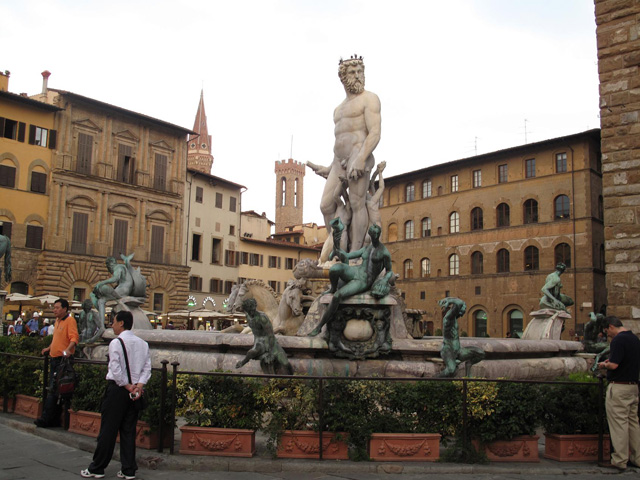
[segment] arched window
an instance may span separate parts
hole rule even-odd
[[[514,309],[509,312],[508,317],[508,327],[511,334],[513,338],[517,338],[517,335],[513,335],[516,333],[523,333],[523,314],[520,310]]]
[[[422,188],[422,198],[427,198],[432,196],[432,181],[430,179],[423,181]]]
[[[459,275],[459,256],[456,254],[451,254],[449,258],[449,275]]]
[[[508,204],[504,203],[500,203],[497,207],[496,211],[497,213],[497,227],[505,227],[510,225],[510,208]]]
[[[510,271],[510,252],[506,249],[502,248],[497,253],[497,273],[506,273]]]
[[[431,219],[428,217],[426,217],[422,219],[421,223],[422,227],[422,231],[421,233],[422,237],[427,237],[431,236]]]
[[[414,236],[414,224],[413,220],[408,220],[410,221],[405,222],[405,239],[412,239]]]
[[[471,212],[471,230],[483,230],[483,210],[479,207],[474,207]]]
[[[449,217],[450,225],[449,233],[458,233],[459,231],[459,213],[457,212],[452,212]]]
[[[410,202],[415,200],[415,187],[413,183],[411,183],[406,185],[405,202]]]
[[[23,282],[16,281],[11,284],[10,289],[10,293],[17,293],[25,295],[28,295],[29,291],[29,286],[27,283]]]
[[[538,223],[538,202],[533,199],[529,199],[524,202],[524,214],[523,218],[524,220],[524,224]]]
[[[388,242],[396,242],[398,238],[398,231],[397,224],[393,223],[388,225]]]
[[[298,186],[298,179],[296,178],[294,182],[294,207],[298,208],[297,207],[299,206],[298,197],[299,193]]]
[[[423,258],[421,261],[421,277],[429,277],[430,275],[430,259],[428,258]]]
[[[286,179],[287,178],[283,177],[281,179],[281,206],[285,206],[286,204]]]
[[[571,250],[570,246],[566,243],[560,243],[555,247],[554,252],[554,266],[560,263],[564,263],[568,269],[571,267]]]
[[[471,273],[476,275],[483,274],[483,254],[479,251],[475,251],[471,257]]]
[[[555,198],[554,203],[554,219],[558,220],[570,219],[570,204],[569,197],[565,195],[560,195]]]
[[[474,337],[487,337],[487,314],[483,310],[479,310],[474,313]]]
[[[524,252],[524,270],[526,271],[539,270],[539,251],[537,247],[533,246],[527,246]]]
[[[405,279],[409,279],[413,278],[413,264],[412,260],[408,259],[404,261],[404,277]]]

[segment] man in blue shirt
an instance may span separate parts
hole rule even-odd
[[[32,317],[27,323],[26,328],[27,326],[27,331],[29,336],[37,336],[39,332],[39,314],[38,312],[34,312]]]
[[[606,395],[606,409],[611,441],[614,451],[611,455],[611,466],[621,471],[626,470],[629,459],[636,466],[640,466],[640,427],[638,417],[638,405],[639,401],[638,382],[640,371],[640,339],[632,332],[623,326],[622,322],[615,316],[610,316],[605,318],[603,326],[611,340],[609,358],[597,365],[601,368],[606,368],[608,384]]]

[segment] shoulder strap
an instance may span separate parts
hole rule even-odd
[[[128,357],[124,342],[123,341],[120,337],[118,337],[123,349],[125,361],[126,365],[129,384],[132,384],[132,380],[130,370],[128,359]]]

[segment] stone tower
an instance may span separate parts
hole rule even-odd
[[[640,4],[636,1],[615,1],[595,0],[599,67],[600,95],[601,146],[603,179],[606,280],[608,295],[607,315],[617,315],[625,326],[640,335],[640,111]]]
[[[208,133],[207,122],[205,111],[203,96],[203,92],[201,89],[201,94],[197,112],[195,119],[193,130],[197,134],[189,135],[188,144],[188,148],[187,167],[210,175],[213,162],[213,156],[211,153],[211,137]]]
[[[278,233],[284,231],[285,227],[293,225],[301,225],[303,218],[303,181],[305,174],[305,165],[292,159],[275,161],[276,185],[276,220],[275,232]]]

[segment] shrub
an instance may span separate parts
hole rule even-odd
[[[100,412],[102,401],[106,386],[107,365],[83,364],[77,363],[73,366],[78,375],[79,380],[71,400],[71,408],[76,411],[81,410],[95,412]]]
[[[572,434],[598,434],[598,413],[599,405],[602,401],[598,386],[598,380],[588,373],[584,372],[570,374],[568,378],[562,378],[557,380],[584,383],[591,383],[591,385],[548,384],[543,386],[541,402],[544,406],[542,425],[546,433],[563,435]]]

